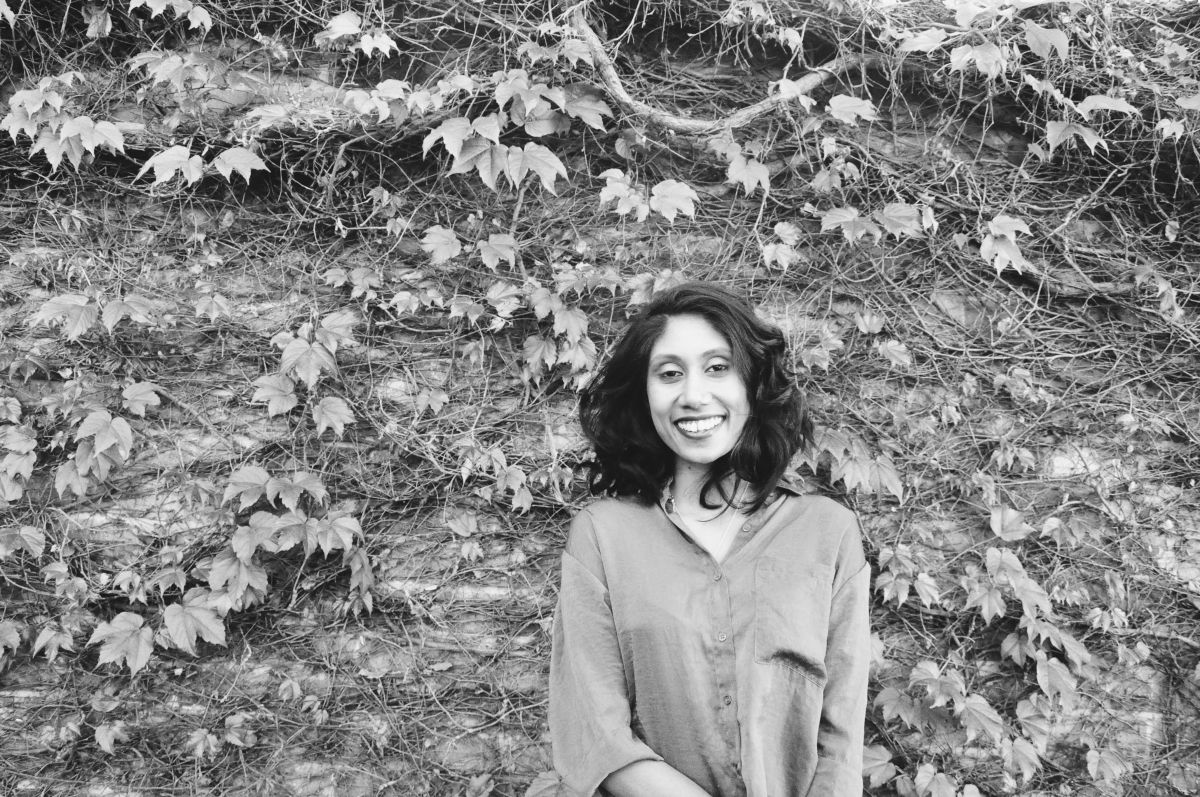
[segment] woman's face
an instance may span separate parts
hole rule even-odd
[[[675,453],[677,464],[704,467],[731,451],[744,428],[750,409],[746,385],[734,366],[730,343],[710,324],[698,315],[677,315],[668,318],[664,330],[651,349],[647,377],[647,397],[652,422],[661,439]]]

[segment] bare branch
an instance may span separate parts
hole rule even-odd
[[[695,135],[715,133],[723,129],[737,129],[743,127],[789,103],[791,99],[778,95],[770,96],[752,105],[740,109],[723,119],[702,119],[680,116],[654,107],[632,97],[628,92],[602,42],[585,18],[582,5],[576,5],[570,13],[571,23],[591,52],[595,66],[612,99],[628,114],[643,118],[655,125],[680,133]],[[831,78],[868,63],[873,59],[862,56],[844,56],[816,68],[796,81],[798,89],[803,93],[809,93]]]

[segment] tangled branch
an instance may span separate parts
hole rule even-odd
[[[570,13],[571,24],[589,49],[602,81],[613,99],[627,114],[643,118],[652,124],[679,133],[694,135],[706,135],[725,129],[731,130],[742,128],[789,103],[792,98],[777,94],[738,110],[723,119],[692,118],[673,114],[636,99],[629,94],[600,38],[586,20],[582,5],[573,8]],[[852,69],[864,67],[873,62],[873,58],[860,55],[837,57],[795,81],[796,89],[802,93],[811,92],[831,78],[844,74]]]

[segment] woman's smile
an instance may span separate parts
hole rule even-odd
[[[675,422],[676,427],[680,429],[684,434],[693,437],[702,437],[720,425],[724,419],[724,416],[711,416],[711,417],[700,419],[682,419]]]

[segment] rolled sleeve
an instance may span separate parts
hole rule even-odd
[[[592,797],[608,775],[636,761],[662,759],[632,732],[632,715],[619,643],[593,530],[583,512],[572,523],[571,538],[562,560],[562,580],[554,619],[550,677],[549,714],[553,762],[569,794]]]
[[[832,599],[826,654],[826,669],[830,675],[824,688],[817,744],[818,756],[815,776],[808,793],[814,797],[859,797],[862,793],[862,754],[870,656],[869,605],[870,570],[866,564],[859,533],[856,526],[844,539],[839,556],[839,577]]]

